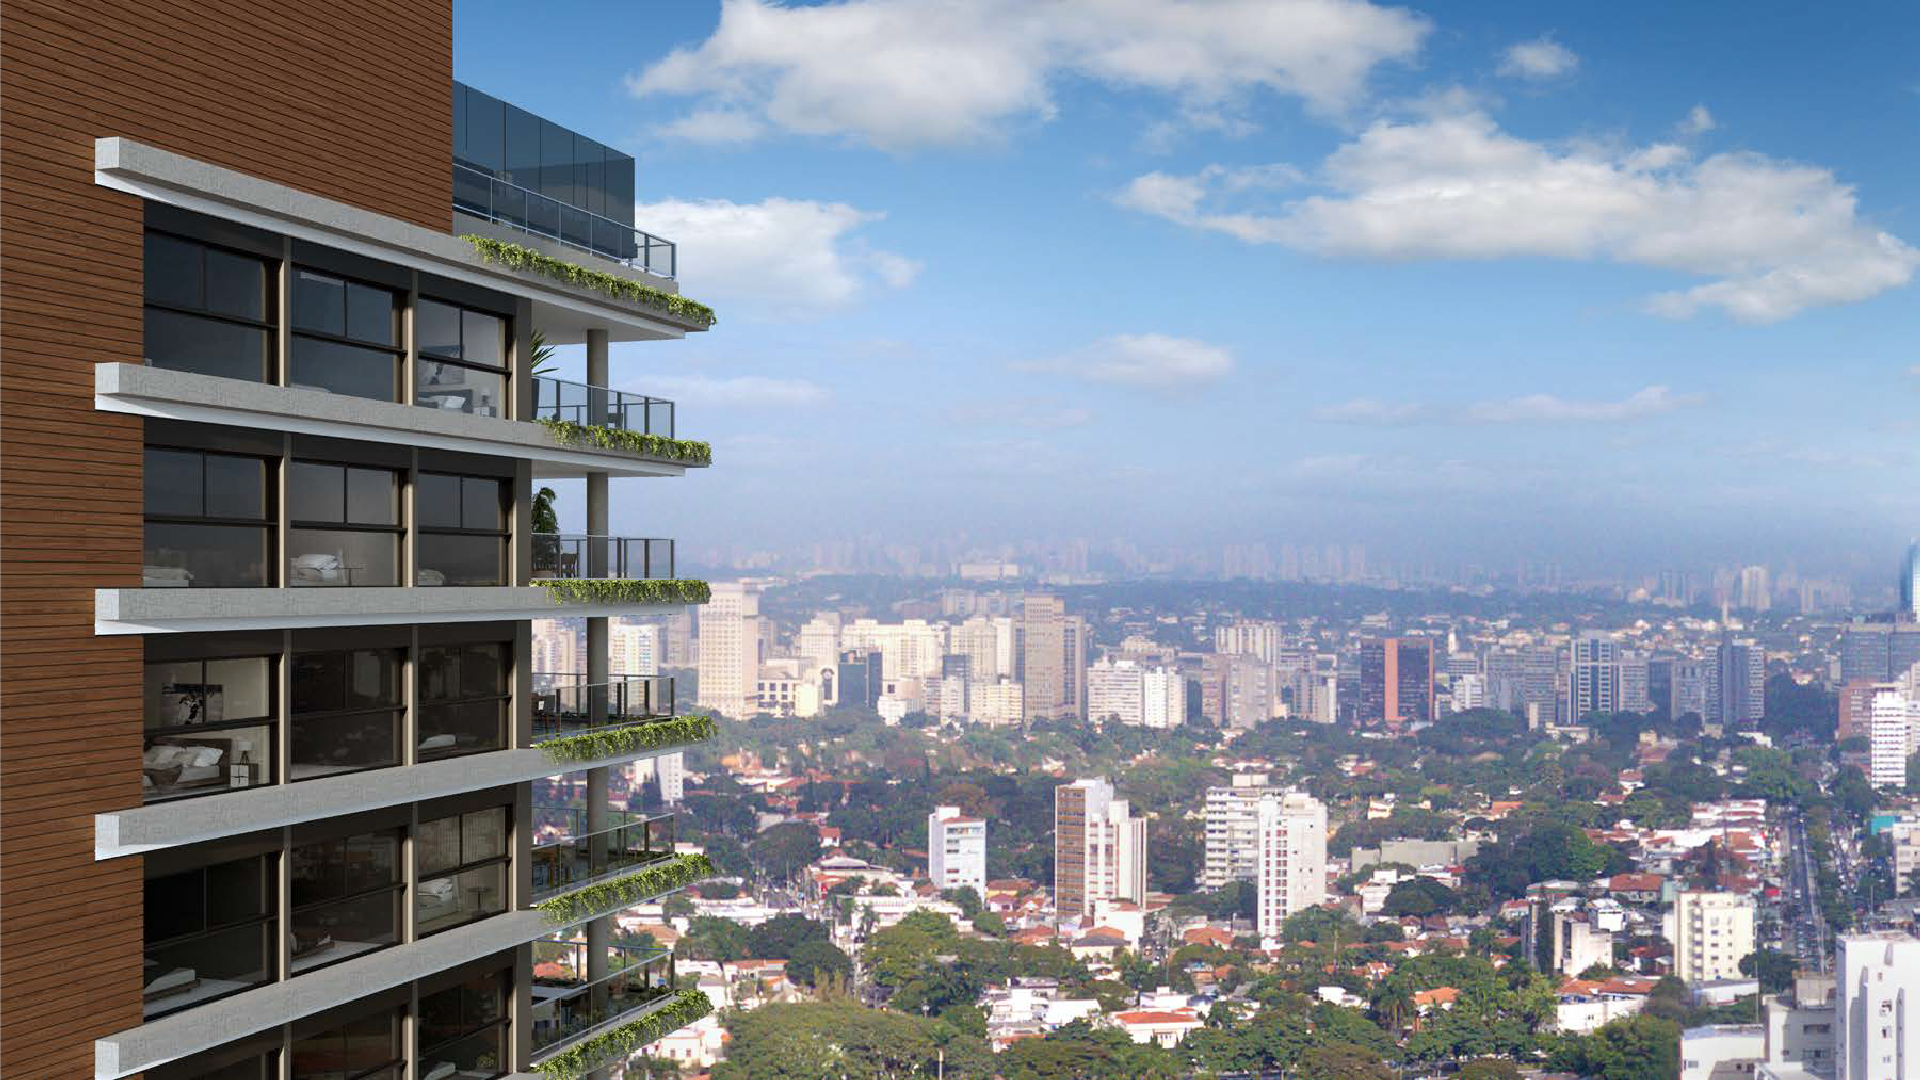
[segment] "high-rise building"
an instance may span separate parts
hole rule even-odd
[[[1668,937],[1674,948],[1674,974],[1688,984],[1736,978],[1740,975],[1738,962],[1754,951],[1755,905],[1752,896],[1724,892],[1682,891],[1668,917]]]
[[[928,843],[929,877],[939,891],[945,891],[968,887],[984,898],[986,890],[986,823],[982,818],[963,815],[957,807],[939,806],[928,816]]]
[[[1613,636],[1604,632],[1589,631],[1583,633],[1571,643],[1567,709],[1568,720],[1578,722],[1593,713],[1613,713],[1621,711],[1621,649]]]
[[[620,623],[610,630],[612,654],[610,662],[614,675],[658,675],[660,651],[660,629],[656,624]]]
[[[1360,673],[1356,719],[1364,723],[1386,721],[1395,723],[1434,720],[1433,642],[1426,637],[1384,637],[1364,640],[1360,648]]]
[[[1258,848],[1256,873],[1257,901],[1257,928],[1263,939],[1277,936],[1286,917],[1324,902],[1326,894],[1327,813],[1324,804],[1304,793],[1294,791],[1262,795],[1255,807]]]
[[[766,651],[764,628],[759,612],[760,587],[750,581],[715,583],[709,603],[700,612],[697,705],[733,718],[752,716],[759,709],[758,676]]]
[[[1025,707],[1028,719],[1083,716],[1086,703],[1086,666],[1091,643],[1089,628],[1080,617],[1067,615],[1058,596],[1030,594],[1023,599],[1021,618],[1018,625],[1019,646],[1019,680],[1024,686]]]
[[[1752,641],[1725,641],[1717,648],[1715,678],[1709,686],[1708,714],[1704,719],[1730,727],[1758,722],[1764,716],[1765,694],[1765,651]]]
[[[1092,913],[1095,901],[1117,899],[1142,902],[1146,891],[1146,820],[1130,815],[1128,801],[1115,798],[1111,784],[1103,779],[1084,779],[1056,788],[1055,841],[1055,908],[1060,919]]]
[[[1265,621],[1243,621],[1216,628],[1215,651],[1220,654],[1253,656],[1271,664],[1282,649],[1282,628],[1276,623]]]
[[[1883,691],[1900,691],[1899,685],[1887,682],[1857,681],[1843,685],[1838,693],[1838,722],[1836,734],[1836,741],[1854,738],[1869,738],[1871,734],[1871,708],[1874,697]]]
[[[1651,661],[1645,654],[1634,651],[1623,651],[1620,656],[1619,703],[1621,711],[1644,714],[1654,711],[1653,689],[1651,685]]]
[[[1906,552],[1898,582],[1898,614],[1911,621],[1921,620],[1921,540],[1910,544]]]
[[[1905,932],[1842,934],[1836,938],[1836,976],[1835,1056],[1836,1076],[1851,1081],[1885,1078],[1909,1078],[1921,1073],[1921,940]]]
[[[1132,660],[1117,660],[1104,657],[1088,669],[1086,678],[1088,707],[1087,711],[1089,720],[1112,720],[1137,727],[1143,723],[1144,705],[1144,669]]]
[[[1267,774],[1234,774],[1231,785],[1208,787],[1203,805],[1204,831],[1203,870],[1200,885],[1207,890],[1216,890],[1235,880],[1254,882],[1260,855],[1257,808],[1262,797],[1280,790],[1267,784]]]
[[[1177,727],[1185,723],[1186,681],[1179,669],[1161,666],[1146,669],[1142,676],[1142,705],[1141,724],[1146,728],[1165,729]]]
[[[1493,651],[1487,658],[1486,665],[1489,684],[1489,701],[1491,706],[1525,718],[1533,716],[1550,722],[1555,715],[1558,679],[1558,658],[1555,650],[1547,648]]]
[[[610,918],[699,869],[649,833],[621,844],[621,856],[653,863],[644,880],[606,856],[612,772],[677,747],[621,737],[674,711],[670,694],[611,694],[609,619],[667,617],[707,591],[674,578],[670,543],[607,537],[613,478],[673,477],[707,463],[703,445],[678,440],[671,403],[607,390],[646,386],[643,373],[613,370],[610,343],[666,342],[707,328],[705,308],[677,295],[671,244],[635,230],[632,157],[453,81],[452,10],[445,2],[218,5],[7,3],[0,122],[8,142],[1,219],[0,420],[4,420],[5,754],[0,761],[1,1061],[13,1077],[432,1077],[525,1075],[599,1031],[632,1021],[672,979],[668,954],[615,948]],[[535,534],[536,477],[584,481],[584,535]],[[537,691],[531,622],[570,618],[567,673]],[[535,375],[534,335],[584,352],[584,384]],[[582,823],[535,803],[535,783],[552,774],[589,799]],[[615,1002],[587,985],[617,969],[633,994]],[[587,270],[609,289],[582,289],[541,271]],[[534,968],[535,942],[544,961],[567,957],[570,980]],[[606,1068],[605,1052],[572,1068]]]
[[[1677,659],[1672,662],[1668,706],[1670,716],[1676,719],[1692,714],[1703,720],[1709,720],[1709,701],[1714,696],[1711,689],[1718,680],[1718,668],[1716,664],[1690,659]]]
[[[1921,726],[1921,704],[1896,688],[1882,688],[1872,695],[1869,711],[1870,766],[1868,780],[1876,787],[1887,785],[1899,786],[1905,783],[1907,758],[1914,750],[1917,726]]]
[[[1840,679],[1844,684],[1859,681],[1883,682],[1901,680],[1921,661],[1921,627],[1910,616],[1899,619],[1871,619],[1857,620],[1844,629],[1840,644]]]
[[[1767,611],[1771,605],[1771,594],[1769,572],[1765,566],[1754,565],[1741,568],[1736,579],[1736,607],[1756,611]]]
[[[1277,703],[1274,684],[1274,668],[1255,656],[1229,656],[1224,659],[1222,695],[1222,726],[1230,729],[1243,730],[1251,729],[1275,716]]]

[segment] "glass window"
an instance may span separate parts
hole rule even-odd
[[[269,464],[258,458],[149,446],[144,453],[144,499],[143,586],[152,588],[209,587],[261,587],[270,583],[272,524],[267,517]]]
[[[491,973],[419,998],[419,1051],[415,1077],[503,1077],[508,1057],[508,1003],[511,983],[510,972]]]
[[[418,756],[422,761],[505,747],[510,701],[506,662],[511,647],[500,644],[475,644],[422,649],[419,670],[420,711]]]
[[[322,1031],[304,1034],[297,1026],[291,1049],[290,1076],[297,1079],[342,1078],[397,1078],[402,1076],[404,1063],[401,1046],[401,1008],[385,1007],[366,1016]]]
[[[269,301],[270,263],[264,259],[150,231],[145,237],[144,295],[146,303],[143,359],[147,365],[227,378],[267,382],[271,377],[272,348]]]
[[[490,586],[507,584],[506,483],[498,479],[421,473],[416,483],[416,513],[419,526],[416,585]]]
[[[507,856],[507,808],[490,808],[422,823],[419,833],[422,842],[417,849],[417,873],[420,880],[417,907],[418,932],[424,935],[505,911]]]
[[[145,666],[144,731],[142,765],[143,797],[147,802],[217,793],[274,782],[275,690],[273,657],[250,657],[156,663]]]
[[[391,586],[400,584],[399,473],[384,469],[296,461],[289,466],[288,499],[290,526],[288,533],[289,584],[293,586]]]
[[[143,1015],[146,1020],[264,984],[274,977],[273,858],[264,855],[146,879],[145,890]]]
[[[395,291],[305,269],[295,270],[292,326],[295,331],[290,382],[293,386],[390,401],[396,400],[400,359],[397,331],[399,295]]]
[[[354,957],[394,944],[399,938],[399,905],[404,888],[400,872],[400,832],[380,831],[293,847],[290,858],[291,908],[289,926],[293,971],[298,972]]]
[[[401,691],[402,656],[399,650],[359,650],[303,653],[294,657],[291,685],[291,779],[296,781],[397,764],[403,707]]]
[[[416,364],[416,405],[453,410],[484,416],[506,416],[507,359],[507,321],[500,316],[423,298],[416,305],[416,341],[420,357]]]

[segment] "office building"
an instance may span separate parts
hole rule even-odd
[[[1360,647],[1358,697],[1355,718],[1362,723],[1384,722],[1397,723],[1434,720],[1434,697],[1432,673],[1433,648],[1431,640],[1423,637],[1386,637],[1365,640]]]
[[[752,716],[760,707],[758,688],[760,670],[766,656],[765,626],[759,614],[760,586],[747,580],[714,584],[711,599],[699,612],[698,706],[736,719]]]
[[[1763,718],[1765,701],[1765,651],[1752,641],[1725,641],[1717,647],[1714,679],[1709,686],[1706,721],[1721,724],[1731,731],[1738,727],[1757,723]]]
[[[1092,913],[1096,901],[1122,899],[1140,903],[1146,895],[1146,820],[1131,815],[1128,801],[1116,798],[1111,783],[1101,779],[1084,779],[1056,788],[1055,841],[1055,909],[1060,920]]]
[[[1836,1077],[1851,1080],[1915,1077],[1921,1070],[1921,940],[1900,931],[1837,935],[1835,961],[1836,984],[1835,1049]]]
[[[1886,682],[1902,680],[1921,660],[1921,628],[1911,615],[1890,620],[1883,618],[1856,620],[1844,629],[1839,647],[1840,661],[1839,679],[1844,683],[1861,682]]]
[[[1668,937],[1674,948],[1674,975],[1691,985],[1710,981],[1737,978],[1739,961],[1754,951],[1755,905],[1752,897],[1732,893],[1703,891],[1683,891],[1678,896],[1673,909],[1666,917]]]
[[[1558,678],[1558,654],[1554,649],[1541,647],[1499,651],[1488,654],[1486,664],[1489,686],[1489,704],[1494,708],[1509,712],[1528,720],[1535,727],[1552,722],[1556,713]]]
[[[5,758],[0,762],[1,1060],[12,1077],[493,1077],[524,1073],[667,1001],[670,955],[613,946],[610,916],[665,893],[701,864],[672,855],[669,828],[606,834],[610,772],[676,747],[631,750],[630,727],[675,734],[670,683],[610,679],[610,617],[662,618],[706,597],[705,584],[675,579],[671,543],[606,536],[611,478],[674,477],[706,462],[705,445],[679,440],[670,402],[605,390],[645,379],[609,364],[610,342],[666,342],[707,328],[712,314],[678,295],[670,244],[634,230],[633,158],[454,82],[449,4],[172,5],[8,3],[0,125],[7,133],[0,402],[6,433]],[[585,620],[576,679],[536,693],[531,621]],[[535,478],[583,479],[585,534],[534,533]],[[535,782],[555,772],[590,798],[582,821],[536,843]],[[532,372],[532,335],[585,352],[586,383],[564,383]],[[583,290],[533,268],[566,264],[602,274],[614,291]]]
[[[1289,916],[1322,903],[1326,897],[1327,810],[1322,803],[1304,793],[1291,791],[1263,795],[1255,805],[1257,841],[1256,879],[1257,901],[1257,929],[1263,938],[1278,937],[1282,924]]]
[[[1067,615],[1059,597],[1031,593],[1023,599],[1021,617],[1017,625],[1019,671],[1017,677],[1024,687],[1025,709],[1028,720],[1083,716],[1086,703],[1086,664],[1092,637],[1083,619]]]
[[[937,889],[942,892],[968,887],[984,898],[986,891],[986,823],[983,819],[963,815],[957,807],[941,806],[928,815],[928,843],[929,877]]]

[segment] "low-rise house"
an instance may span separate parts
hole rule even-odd
[[[1192,1009],[1173,1010],[1134,1010],[1117,1012],[1108,1016],[1109,1023],[1125,1032],[1133,1042],[1141,1044],[1154,1043],[1169,1048],[1176,1046],[1191,1032],[1204,1026],[1204,1020]]]

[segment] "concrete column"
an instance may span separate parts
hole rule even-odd
[[[610,642],[608,618],[600,617],[587,619],[588,684],[606,685],[610,677]],[[592,537],[606,537],[609,529],[609,477],[603,473],[589,473],[586,478],[586,532]],[[587,828],[592,833],[609,827],[609,775],[606,766],[588,770],[587,796]],[[611,941],[612,918],[601,918],[586,926],[588,980],[599,979],[608,973],[608,947]],[[588,330],[586,345],[586,381],[591,387],[602,388],[609,386],[608,335],[605,330]],[[587,573],[597,576],[611,575],[605,546],[589,539]],[[605,423],[608,418],[607,401],[597,399],[590,407],[594,423]],[[608,853],[604,838],[597,838],[591,849],[598,862]],[[612,703],[604,692],[591,695],[597,708],[605,708]],[[604,1006],[604,994],[593,995],[595,1007]]]

